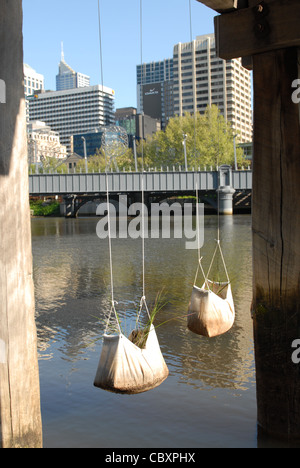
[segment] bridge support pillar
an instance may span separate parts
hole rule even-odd
[[[232,182],[232,170],[231,166],[227,165],[222,165],[219,169],[219,179],[218,200],[219,210],[220,214],[227,215],[233,215],[233,196],[235,192]]]
[[[219,210],[220,214],[225,215],[233,215],[233,196],[235,192],[235,188],[234,190],[231,186],[220,186],[218,190],[219,198]]]
[[[74,196],[70,196],[64,197],[64,202],[63,213],[66,218],[75,218],[77,217],[76,200],[76,195]]]

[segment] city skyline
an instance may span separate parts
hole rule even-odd
[[[143,111],[147,115],[161,120],[163,129],[167,124],[170,118],[176,115],[182,116],[187,112],[192,114],[199,112],[203,114],[208,106],[217,105],[224,118],[231,124],[241,143],[252,141],[251,73],[242,66],[241,59],[223,60],[216,56],[215,38],[214,33],[198,36],[193,41],[174,45],[173,56],[160,62],[152,62],[137,66],[137,96],[139,112]]]
[[[97,0],[88,1],[89,8],[82,8],[82,2],[78,0],[60,2],[53,0],[49,5],[46,0],[42,4],[36,0],[23,0],[24,20],[23,32],[24,38],[24,61],[45,77],[45,89],[56,90],[56,78],[61,52],[61,43],[64,43],[65,60],[73,69],[82,71],[91,77],[91,85],[101,84],[100,49],[99,40]],[[114,89],[116,94],[116,108],[133,106],[137,107],[136,86],[136,67],[141,61],[140,6],[139,0],[132,3],[130,7],[120,0],[115,0],[114,5],[110,2],[101,1],[101,14],[104,85]],[[189,0],[167,0],[163,2],[143,0],[143,29],[142,44],[143,62],[161,60],[172,55],[174,43],[189,41],[192,33],[193,38],[200,34],[207,34],[213,32],[213,19],[215,13],[197,1],[192,0],[192,31],[190,27]]]

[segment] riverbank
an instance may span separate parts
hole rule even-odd
[[[53,216],[56,217],[61,215],[60,208],[60,202],[51,200],[52,201],[34,200],[30,200],[30,211],[32,216],[37,217],[49,217]]]
[[[65,217],[65,205],[64,201],[51,199],[46,200],[40,199],[30,199],[30,204],[31,216],[36,217]],[[78,217],[95,217],[99,203],[104,202],[103,200],[92,200],[86,202],[80,209],[78,213]],[[233,214],[251,214],[251,197],[247,196],[248,197],[239,197],[233,208]],[[216,214],[216,207],[204,202],[204,215],[211,215]],[[168,204],[176,203],[184,204],[184,200],[189,203],[191,202],[191,197],[186,199],[180,198],[165,199]],[[116,213],[118,213],[118,204],[113,200],[110,201],[116,206]]]

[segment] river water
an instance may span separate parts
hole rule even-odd
[[[198,260],[198,251],[185,249],[185,239],[147,239],[145,244],[146,296],[149,304],[154,303],[157,293],[162,292],[166,305],[156,318],[157,334],[170,374],[166,381],[156,389],[135,396],[117,395],[99,389],[93,386],[102,346],[102,338],[110,297],[110,276],[108,242],[96,236],[97,218],[59,219],[32,218],[32,234],[37,327],[44,443],[44,447],[89,448],[160,448],[257,447],[255,372],[251,313],[252,279],[251,242],[251,215],[236,215],[221,218],[221,243],[233,289],[236,311],[236,320],[232,329],[223,336],[210,339],[198,336],[187,330],[186,317]],[[126,311],[125,328],[134,319],[142,293],[142,245],[140,239],[113,239],[112,244],[115,297],[121,315]],[[206,272],[216,245],[217,229],[217,216],[205,216],[205,241],[201,252]],[[222,274],[221,263],[216,262],[215,273]]]

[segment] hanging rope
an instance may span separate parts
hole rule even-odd
[[[114,288],[113,265],[112,254],[111,231],[111,222],[110,203],[109,194],[108,171],[108,163],[106,153],[105,154],[105,162],[106,184],[106,195],[107,205],[108,227],[108,234],[109,252],[110,274],[111,296],[111,306],[110,310],[106,324],[105,333],[107,333],[112,314],[113,312],[117,323],[119,333],[121,333],[121,329],[117,312],[115,307],[117,303],[114,298]],[[102,40],[101,19],[101,15],[100,0],[98,0],[98,16],[99,38],[100,64],[101,72],[102,97],[103,101],[103,109],[104,107],[104,88],[103,65]]]
[[[144,307],[150,319],[150,313],[147,305],[146,298],[145,273],[145,198],[144,175],[144,109],[142,115],[142,128],[141,151],[142,168],[141,181],[142,203],[142,295],[139,310],[136,321],[137,325],[143,308]],[[143,93],[143,2],[144,1],[140,0],[140,49],[141,71],[141,90]]]
[[[190,27],[190,39],[192,43],[193,37],[192,22],[192,9],[191,0],[189,0],[189,11]]]
[[[220,172],[219,168],[220,156],[220,112],[218,107],[217,126],[218,141],[217,150],[217,165],[218,179],[217,202],[217,241],[216,239],[217,244],[212,259],[207,275],[206,279],[208,279],[218,250],[219,250],[220,254],[223,264],[228,283],[230,283],[228,272],[225,261],[221,246],[220,229],[220,189],[219,191],[220,185]],[[207,280],[206,282],[207,286],[208,284]]]
[[[220,194],[219,190],[220,184],[220,173],[218,168],[218,188],[217,192],[218,200],[218,204],[217,208],[218,212],[217,244],[206,276],[204,273],[201,254],[199,229],[200,231],[199,212],[197,208],[198,258],[198,266],[188,310],[187,321],[187,326],[189,330],[196,334],[208,337],[217,336],[227,332],[233,325],[235,317],[234,305],[230,283],[224,257],[222,252],[220,240]],[[211,271],[218,250],[220,252],[227,278],[228,283],[215,282],[209,279]],[[216,160],[217,166],[219,166],[220,150],[220,128],[219,109],[218,112],[218,132],[216,154]],[[196,283],[200,269],[204,278],[204,282],[199,288]],[[196,157],[196,118],[194,118],[194,127],[195,159]],[[189,0],[190,10],[190,22],[191,42],[192,40],[192,29],[191,0]],[[198,184],[196,184],[196,200],[198,204]],[[197,100],[194,105],[194,115],[197,107]],[[212,118],[211,107],[209,115],[211,122]],[[191,52],[194,53],[194,45]]]
[[[115,306],[111,248],[110,216],[109,201],[108,170],[108,166],[106,163],[106,190],[108,209],[108,227],[110,259],[112,304],[107,323],[107,329],[112,312],[114,313],[119,327],[119,336],[110,337],[104,334],[103,346],[94,383],[95,386],[115,393],[128,394],[135,394],[147,391],[156,387],[162,383],[169,376],[169,371],[162,355],[153,324],[152,323],[146,337],[146,341],[141,343],[135,342],[134,339],[139,336],[139,330],[133,330],[127,339],[120,330],[120,324]],[[144,186],[144,177],[143,138],[142,140],[142,227],[143,278],[143,294],[140,301],[140,312],[144,306],[150,319],[150,316],[146,301],[145,280],[145,233]],[[100,46],[101,51],[100,0],[98,0]],[[140,1],[141,9],[141,38],[142,36],[142,0]],[[102,68],[102,50],[100,54]],[[142,39],[141,41],[141,58],[142,56]]]
[[[141,179],[142,189],[142,251],[143,273],[143,298],[145,298],[145,225],[144,194],[144,104],[143,102],[142,125],[142,139],[141,143],[142,157],[142,181]],[[144,1],[140,0],[140,41],[141,63],[141,88],[143,93],[143,2]]]
[[[101,19],[101,15],[100,0],[98,0],[98,21],[99,39],[99,44],[100,62],[100,72],[101,76],[102,92],[103,93],[104,84],[103,69],[103,63],[102,44],[102,38]]]
[[[198,264],[195,277],[194,284],[195,286],[196,284],[199,273],[199,270],[201,270],[204,280],[205,278],[205,283],[207,283],[207,279],[203,269],[202,262],[201,252],[200,233],[200,222],[198,206],[199,195],[198,194],[198,184],[196,181],[196,226],[198,245]],[[207,285],[209,288],[208,284]]]
[[[196,147],[196,132],[197,112],[197,97],[196,100],[193,105],[194,109],[194,141],[194,159],[193,157],[195,167],[196,169],[197,161],[197,157],[196,159],[197,154]],[[192,49],[191,51],[191,55],[193,55],[193,37],[192,18],[192,7],[191,0],[189,0],[189,10],[190,30],[190,41]],[[194,60],[194,57],[192,57],[192,60]]]
[[[200,237],[200,223],[198,205],[199,199],[198,186],[198,182],[196,182],[196,225],[198,245],[198,264],[194,282],[194,286],[196,284],[199,273],[199,269],[201,271],[206,283],[207,279],[203,269],[202,262],[201,252]],[[197,105],[197,100],[194,104],[194,161],[195,167],[197,163],[196,158],[196,137]],[[192,7],[191,0],[189,0],[189,9],[190,31],[190,41],[192,45],[193,40],[192,17]]]
[[[220,193],[219,189],[220,185],[220,173],[219,169],[220,151],[220,113],[218,108],[218,142],[217,161],[218,181],[218,189],[217,193],[218,201],[218,227],[217,238],[217,242],[220,243]]]
[[[205,280],[205,284],[208,289],[210,289],[209,280],[209,276],[211,272],[212,267],[214,263],[217,252],[219,251],[223,264],[228,283],[230,283],[228,272],[225,261],[221,246],[220,229],[220,193],[219,189],[220,185],[220,173],[219,169],[220,155],[220,112],[218,108],[217,125],[218,125],[217,132],[217,146],[216,161],[218,176],[217,204],[217,237],[216,241],[217,243],[208,271],[207,275],[205,275],[202,265],[202,260],[201,253],[199,245],[199,224],[198,209],[197,212],[197,221],[198,243],[198,266],[195,278],[194,284],[196,284],[200,268]],[[191,12],[191,0],[190,0],[190,27],[192,33]],[[198,203],[198,186],[196,183],[196,200]],[[194,130],[196,132],[196,125]]]

